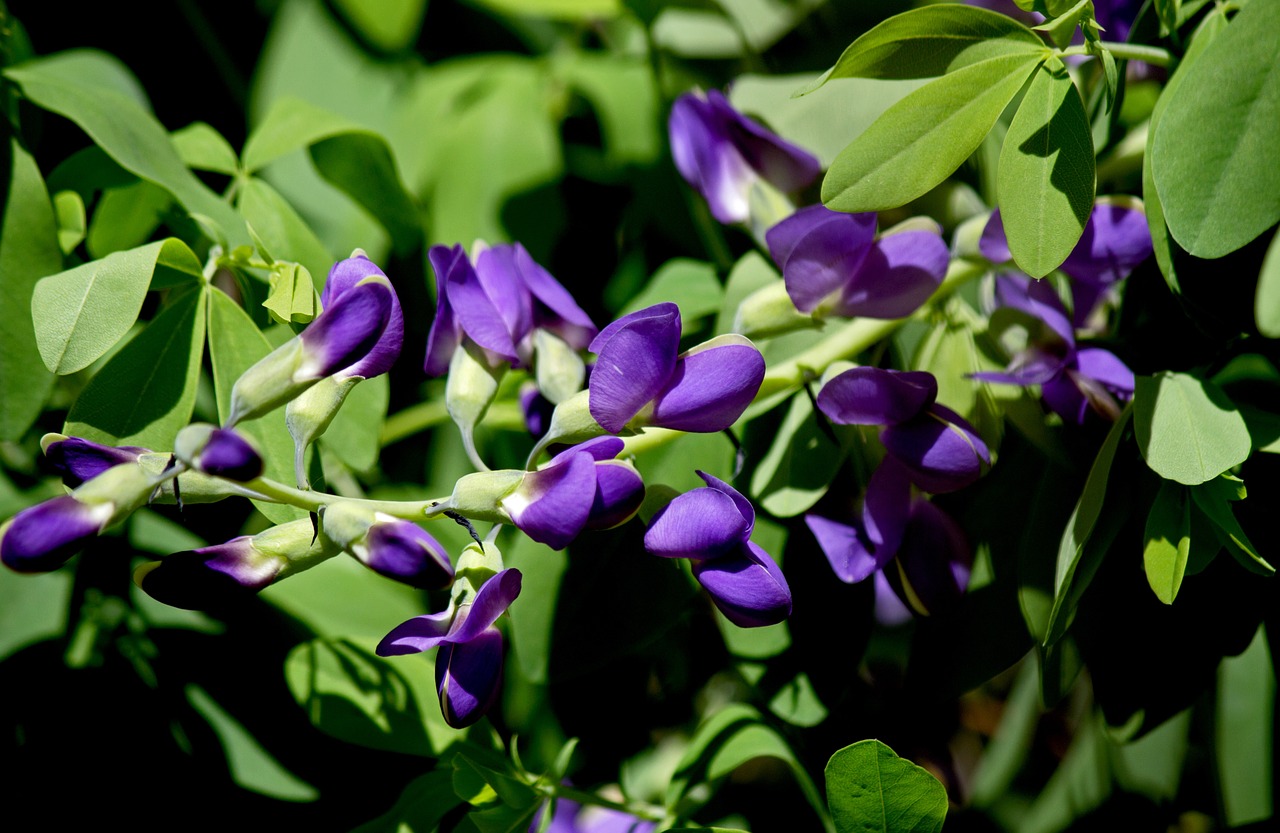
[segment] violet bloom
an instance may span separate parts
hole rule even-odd
[[[781,269],[788,294],[798,310],[820,319],[830,316],[894,319],[910,315],[932,295],[944,278],[949,261],[948,248],[939,235],[926,231],[903,231],[876,240],[876,213],[837,213],[819,204],[801,209],[768,230],[766,240],[772,257]]]
[[[734,334],[721,335],[678,355],[681,321],[679,307],[673,303],[663,303],[632,313],[608,325],[591,344],[589,349],[599,355],[590,379],[588,408],[592,418],[609,433],[619,433],[625,429],[652,426],[691,432],[713,433],[731,426],[753,400],[764,378],[765,362],[758,349],[745,337]]]
[[[983,372],[971,374],[972,378],[990,382],[1026,386],[1039,385],[1044,403],[1066,421],[1082,425],[1091,411],[1112,422],[1119,416],[1122,402],[1132,399],[1135,384],[1134,373],[1111,352],[1100,348],[1077,348],[1073,326],[1060,300],[1050,284],[1013,273],[996,277],[997,297],[1000,306],[1017,310],[1044,324],[1030,335],[1026,348],[1018,352],[1004,372]]]
[[[384,576],[415,587],[437,589],[446,587],[453,581],[454,571],[446,550],[435,538],[413,522],[370,510],[358,501],[336,501],[323,508],[320,519],[323,534],[366,566]]]
[[[387,277],[357,250],[357,254],[337,265],[331,273],[335,287],[324,294],[331,302],[300,334],[256,363],[237,380],[232,390],[230,415],[224,427],[230,428],[240,421],[257,418],[290,401],[322,379],[339,375],[349,378],[363,378],[385,372],[394,363],[403,342],[403,321],[396,293]]]
[[[432,246],[428,255],[437,279],[437,311],[429,334],[424,370],[430,377],[447,373],[453,353],[467,340],[482,349],[491,367],[507,364],[515,368],[533,365],[536,335],[539,330],[554,335],[574,350],[584,349],[599,330],[565,288],[531,257],[518,242],[486,248],[476,256],[474,266],[461,246]]]
[[[481,586],[470,603],[451,606],[441,613],[415,617],[394,628],[377,646],[376,653],[383,657],[418,653],[438,647],[436,659],[436,682],[442,712],[446,722],[454,728],[463,728],[476,722],[493,706],[501,687],[503,652],[503,638],[495,623],[517,597],[521,588],[521,573],[514,569],[505,569],[495,574]]]
[[[821,163],[812,154],[784,140],[736,111],[719,91],[709,90],[704,98],[694,93],[682,94],[674,103],[669,120],[669,135],[674,162],[682,177],[705,198],[713,216],[722,224],[745,223],[749,218],[749,197],[752,187],[761,180],[786,193],[798,191],[816,180],[821,172]]]
[[[699,470],[698,475],[709,485],[679,495],[654,516],[643,540],[647,551],[658,556],[690,559],[694,575],[726,618],[740,627],[756,627],[777,624],[791,614],[792,599],[788,584],[776,562],[750,538],[754,527],[755,513],[751,502],[726,483]]]
[[[573,446],[560,453],[541,469],[527,473],[518,487],[500,501],[500,506],[514,525],[531,538],[558,550],[567,546],[584,530],[607,529],[625,522],[637,511],[644,498],[644,486],[640,475],[630,463],[614,459],[623,449],[624,443],[616,437],[601,437]]]
[[[830,517],[817,511],[805,514],[805,520],[839,579],[847,583],[856,583],[875,576],[878,583],[883,581],[909,609],[920,615],[928,615],[953,603],[967,587],[972,555],[963,534],[952,519],[924,497],[913,493],[907,471],[887,456],[868,482],[859,517]],[[892,605],[885,605],[888,620],[894,621]]]
[[[110,503],[89,503],[80,501],[72,494],[54,498],[21,511],[0,529],[0,560],[11,569],[24,573],[47,572],[56,569],[79,551],[90,540],[102,532],[114,515],[115,507]]]
[[[553,815],[546,833],[653,833],[657,828],[657,822],[644,820],[625,812],[606,807],[590,805],[586,806],[568,799],[560,798],[555,801]],[[544,804],[535,815],[529,827],[529,833],[537,833],[543,813],[548,805]]]
[[[857,366],[837,376],[824,385],[817,398],[818,408],[835,424],[882,425],[880,439],[888,454],[904,468],[911,482],[925,491],[939,493],[957,490],[975,482],[990,465],[989,451],[972,426],[955,412],[936,403],[937,383],[932,374],[921,371],[900,371]]]
[[[177,458],[198,472],[239,482],[246,482],[261,476],[263,469],[263,460],[250,442],[231,429],[222,429],[208,424],[193,424],[182,429],[175,438],[174,453]]]
[[[1074,311],[1073,325],[1083,327],[1100,303],[1117,283],[1126,277],[1154,251],[1144,211],[1134,205],[1120,202],[1097,202],[1086,224],[1080,240],[1059,269],[1070,277]],[[998,208],[993,213],[982,234],[979,244],[980,253],[994,264],[1004,264],[1012,260]]]
[[[111,467],[127,463],[135,463],[141,455],[152,453],[149,449],[130,446],[116,447],[99,444],[85,439],[57,434],[47,434],[42,440],[44,454],[52,466],[61,476],[64,484],[73,489],[101,474]]]

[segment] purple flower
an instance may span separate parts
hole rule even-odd
[[[394,628],[377,646],[376,652],[380,657],[418,653],[437,647],[436,680],[442,712],[447,723],[455,728],[462,728],[476,722],[495,702],[501,686],[503,650],[503,638],[494,623],[519,595],[522,577],[518,570],[506,569],[495,574],[480,588],[470,603],[453,605],[441,613],[415,617]]]
[[[908,473],[892,458],[887,456],[872,475],[855,520],[843,514],[835,518],[818,511],[805,514],[805,520],[839,579],[853,584],[874,576],[893,590],[905,605],[920,615],[928,615],[950,604],[965,592],[971,559],[967,541],[954,521],[923,496],[913,494]],[[887,618],[894,621],[892,605],[885,605]]]
[[[1122,202],[1097,202],[1094,207],[1080,239],[1059,269],[1070,277],[1074,310],[1073,323],[1078,327],[1084,326],[1100,303],[1115,284],[1126,277],[1154,251],[1145,215],[1138,207]],[[999,210],[993,212],[982,234],[979,244],[980,253],[994,264],[1006,264],[1011,258]]]
[[[616,434],[629,427],[653,426],[698,433],[715,433],[733,424],[752,401],[764,378],[765,362],[758,349],[746,338],[734,334],[722,335],[678,355],[681,321],[678,305],[665,302],[628,315],[606,326],[589,346],[598,356],[589,383],[589,412],[605,431]]]
[[[389,371],[397,360],[403,343],[403,313],[396,294],[391,290],[389,311],[385,323],[372,347],[359,358],[341,370],[340,375],[351,377],[373,378]],[[390,287],[390,283],[385,274],[379,267],[370,261],[363,251],[357,250],[351,257],[334,264],[329,273],[321,297],[322,306],[326,310],[337,303],[338,299],[356,289],[367,278],[374,276],[387,280],[386,286]]]
[[[932,295],[944,278],[949,260],[948,248],[939,235],[925,231],[906,231],[875,239],[876,217],[874,213],[848,214],[832,211],[819,204],[801,209],[771,228],[765,236],[771,255],[783,273],[787,292],[798,310],[821,319],[829,315],[889,319],[909,316]]]
[[[415,587],[436,589],[446,587],[453,581],[454,571],[447,552],[439,542],[415,523],[371,510],[358,501],[337,501],[324,507],[321,513],[321,527],[323,534],[366,566],[382,575]]]
[[[706,199],[712,214],[720,223],[744,223],[749,218],[749,195],[753,185],[762,180],[787,193],[798,191],[813,182],[821,172],[821,164],[812,154],[782,139],[736,111],[719,91],[710,90],[704,98],[694,93],[683,94],[674,102],[669,121],[669,135],[674,163],[684,179]]]
[[[657,822],[643,820],[625,812],[601,806],[584,806],[570,799],[560,798],[555,801],[553,815],[546,833],[653,833],[657,827]],[[535,815],[529,827],[529,833],[537,833],[543,813],[548,805],[544,805]]]
[[[493,367],[506,363],[514,367],[527,367],[533,363],[535,331],[542,330],[553,334],[577,351],[586,347],[599,330],[564,287],[531,257],[522,245],[518,243],[493,246],[478,253],[474,267],[461,246],[433,246],[428,255],[436,276],[437,310],[429,335],[424,370],[430,377],[447,373],[452,355],[466,339],[480,347]]]
[[[99,534],[111,520],[115,511],[114,504],[107,502],[93,503],[83,502],[71,494],[54,498],[21,511],[0,529],[0,560],[11,569],[24,573],[47,572],[56,569],[79,551],[91,539]]]
[[[926,491],[936,493],[947,492],[962,488],[977,480],[991,463],[988,449],[971,425],[956,413],[936,402],[937,382],[928,372],[888,370],[870,367],[856,367],[837,376],[824,385],[817,398],[818,408],[836,424],[881,425],[880,439],[886,450],[905,470],[911,482]]]
[[[630,463],[614,459],[625,445],[617,437],[600,437],[574,446],[562,452],[543,468],[526,474],[518,487],[500,501],[500,506],[508,515],[514,525],[534,540],[558,550],[568,545],[585,529],[605,529],[624,523],[638,510],[644,496],[644,486],[640,475]]]
[[[972,378],[990,382],[1027,386],[1039,385],[1044,403],[1066,421],[1082,425],[1091,411],[1112,422],[1121,412],[1120,402],[1132,399],[1135,383],[1133,372],[1111,352],[1100,348],[1078,348],[1072,325],[1060,300],[1050,284],[1015,274],[997,275],[996,292],[1000,306],[1020,311],[1043,325],[1030,332],[1026,348],[1018,352],[1004,372],[983,372],[972,374]]]
[[[149,449],[129,446],[123,447],[107,446],[77,437],[68,437],[58,434],[47,434],[42,440],[45,455],[54,469],[60,474],[66,486],[75,488],[114,466],[137,461],[140,455],[151,453]]]
[[[194,424],[183,428],[175,439],[174,452],[178,459],[198,472],[239,482],[246,482],[261,476],[263,469],[263,461],[257,451],[247,440],[231,429],[222,429],[208,424]]]
[[[690,558],[694,575],[726,618],[740,627],[757,627],[775,624],[790,616],[792,604],[791,592],[783,574],[771,557],[750,539],[754,527],[755,513],[750,501],[726,483],[699,470],[698,474],[708,485],[678,496],[654,516],[644,539],[646,549],[655,556]]]

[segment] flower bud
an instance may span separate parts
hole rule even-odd
[[[438,541],[414,523],[370,510],[355,501],[341,501],[325,506],[321,516],[323,533],[369,568],[382,575],[412,586],[424,588],[444,588],[453,580],[453,569],[447,554]]]
[[[137,461],[140,455],[151,453],[148,449],[130,446],[116,447],[99,444],[85,439],[48,432],[42,437],[41,444],[46,457],[55,470],[62,476],[64,484],[73,489],[114,466]]]
[[[174,456],[199,473],[245,483],[262,475],[263,461],[249,441],[231,429],[221,429],[209,424],[197,423],[185,427],[178,433],[174,443]]]

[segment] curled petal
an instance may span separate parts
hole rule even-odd
[[[0,558],[6,566],[18,572],[30,573],[54,571],[80,550],[91,539],[100,533],[113,514],[114,508],[111,503],[86,504],[69,495],[64,495],[24,509],[0,529]]]
[[[589,381],[589,410],[592,417],[608,432],[616,433],[668,384],[676,364],[681,325],[679,309],[674,303],[663,303],[633,313],[608,325],[592,342],[589,349],[599,355]]]
[[[864,425],[895,424],[915,417],[931,405],[937,395],[937,381],[931,374],[921,371],[896,371],[864,366],[853,368],[840,374],[824,385],[817,397],[818,408],[834,423]]]
[[[607,529],[624,523],[637,512],[644,499],[645,489],[641,476],[629,462],[606,460],[595,465],[596,493],[586,525],[586,529]]]
[[[717,558],[739,547],[750,535],[751,523],[742,513],[733,497],[715,488],[698,488],[678,496],[654,516],[644,539],[645,548],[652,554],[665,557],[682,557],[697,560]]]
[[[1039,341],[1052,340],[1055,336],[1067,350],[1075,346],[1074,327],[1061,300],[1048,281],[1031,279],[1016,273],[1003,273],[996,276],[996,300],[1000,306],[1018,310],[1044,323],[1053,335]]]
[[[833,312],[841,316],[886,319],[900,318],[911,314],[929,298],[942,282],[949,262],[949,250],[940,236],[928,231],[903,231],[880,239],[874,243],[846,282]]]
[[[513,364],[520,364],[518,344],[532,328],[532,307],[530,297],[511,267],[509,246],[484,250],[477,258],[475,269],[454,269],[449,272],[447,290],[451,306],[464,334],[481,347]]]
[[[418,653],[443,644],[465,643],[475,639],[490,628],[521,592],[522,576],[519,570],[509,568],[496,573],[480,588],[471,604],[463,606],[455,611],[454,607],[440,613],[415,617],[396,627],[382,639],[376,649],[378,656],[388,656]]]
[[[379,643],[375,651],[378,656],[394,656],[424,652],[449,640],[455,612],[452,607],[437,614],[421,615],[408,620],[393,628]]]
[[[498,630],[490,627],[468,642],[442,645],[436,659],[436,680],[441,709],[446,723],[455,728],[463,728],[476,722],[493,706],[501,689],[503,650],[503,638]]]
[[[1075,366],[1080,374],[1098,382],[1113,392],[1126,398],[1132,395],[1135,387],[1135,379],[1133,371],[1111,352],[1100,348],[1082,348],[1075,353]]]
[[[925,491],[939,493],[957,490],[975,482],[990,464],[989,452],[983,441],[963,418],[943,406],[933,404],[928,411],[913,419],[887,427],[881,433],[880,438],[886,449],[905,469],[912,482]]]
[[[318,316],[299,336],[303,345],[305,359],[295,378],[319,379],[345,371],[365,359],[376,346],[386,329],[396,302],[394,292],[385,278],[370,277],[342,295]]]
[[[409,585],[424,588],[444,588],[452,582],[454,573],[448,554],[437,540],[417,525],[408,521],[399,520],[373,524],[368,531],[366,546],[359,549],[357,556],[364,564],[380,574]]]
[[[863,502],[859,522],[844,522],[811,513],[805,514],[805,521],[817,540],[838,578],[847,583],[856,583],[864,580],[883,567],[897,553],[908,518],[911,502],[911,487],[905,471],[887,456],[869,480]]]
[[[386,325],[372,349],[363,357],[345,370],[346,375],[372,378],[389,371],[398,358],[403,342],[403,314],[396,294],[392,290],[392,304]],[[337,263],[330,270],[322,296],[322,305],[327,307],[336,301],[338,297],[353,289],[365,278],[373,276],[389,281],[385,273],[360,251],[352,256]]]
[[[751,403],[759,389],[765,375],[765,362],[759,350],[745,337],[734,334],[720,336],[689,351],[678,360],[668,382],[655,396],[651,412],[646,419],[647,423],[655,426],[691,432],[710,433],[721,431],[733,424]]]
[[[624,449],[625,445],[621,439],[613,436],[593,438],[571,447],[560,454],[571,453],[585,453],[597,462],[612,460]]]
[[[48,440],[62,435],[49,434],[44,438],[44,452],[51,465],[62,477],[65,485],[74,488],[102,473],[113,466],[137,461],[140,455],[150,453],[148,449],[137,447],[115,447],[103,445],[76,437]]]
[[[454,315],[448,292],[448,286],[454,273],[458,271],[472,271],[472,267],[461,245],[450,247],[435,245],[429,250],[428,257],[436,277],[437,305],[436,313],[429,333],[424,368],[426,375],[434,377],[447,373],[453,354],[461,343],[462,331]]]
[[[707,92],[707,101],[719,113],[722,123],[726,125],[728,138],[739,151],[750,166],[766,180],[785,192],[795,191],[812,183],[822,171],[820,162],[809,152],[783,139],[737,111],[717,89]]]
[[[828,296],[844,287],[854,275],[874,241],[876,222],[875,213],[851,214],[833,211],[819,204],[798,210],[766,232],[766,240],[772,257],[782,271],[787,292],[797,309],[809,314]]]
[[[695,470],[696,474],[710,487],[727,495],[733,500],[736,508],[747,523],[747,537],[753,532],[755,521],[755,512],[753,504],[743,495],[726,482],[700,470]]]
[[[791,591],[779,567],[763,549],[751,542],[747,542],[744,546],[729,554],[719,558],[693,562],[693,572],[695,577],[711,596],[718,609],[732,622],[741,627],[759,627],[779,623],[790,615],[792,607]]]
[[[544,469],[527,473],[517,490],[501,500],[501,506],[520,530],[534,540],[556,549],[563,549],[581,532],[587,522],[596,492],[595,462],[589,453],[565,453]]]

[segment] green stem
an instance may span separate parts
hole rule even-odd
[[[421,501],[386,501],[346,498],[331,494],[295,488],[268,478],[261,477],[243,485],[268,501],[295,506],[310,512],[318,512],[328,505],[340,501],[357,503],[375,512],[380,512],[407,520],[419,520],[436,516],[439,512],[432,513],[433,508],[446,502],[449,498],[443,498]]]
[[[1138,44],[1102,41],[1100,45],[1110,51],[1114,57],[1122,59],[1142,61],[1155,66],[1168,67],[1174,62],[1174,58],[1167,50],[1157,47]],[[1056,52],[1060,57],[1073,56],[1092,56],[1086,45],[1078,45]]]

